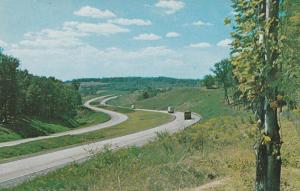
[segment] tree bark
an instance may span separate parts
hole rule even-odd
[[[263,144],[263,141],[261,137],[257,140],[255,147],[256,155],[256,179],[255,190],[258,191],[264,191],[266,190],[267,170],[267,150],[266,146],[267,145]],[[258,125],[258,130],[260,134],[264,129],[265,114],[264,105],[265,100],[264,97],[260,96],[259,98],[258,96],[255,106],[255,110],[254,112],[256,116],[256,119],[260,122],[256,125]]]
[[[266,191],[266,184],[267,176],[266,172],[267,166],[267,162],[266,158],[267,154],[267,150],[265,144],[264,146],[260,140],[257,146],[256,157],[256,179],[255,190],[258,191]]]
[[[271,141],[270,142],[266,144],[267,152],[267,173],[266,191],[278,191],[280,190],[280,186],[281,164],[281,157],[280,153],[281,145],[281,137],[280,137],[278,121],[277,116],[277,109],[271,108],[269,103],[266,107],[265,120],[265,131],[266,135],[270,137]]]
[[[229,106],[230,104],[228,96],[228,92],[227,87],[224,87],[224,95],[225,101]]]

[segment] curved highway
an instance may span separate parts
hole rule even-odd
[[[89,126],[90,127],[80,128],[76,129],[59,133],[52,134],[48,136],[41,136],[32,138],[28,138],[19,140],[6,142],[0,143],[0,148],[2,147],[13,146],[28,142],[51,138],[64,136],[69,135],[76,135],[85,133],[98,130],[105,128],[114,126],[119,124],[127,120],[128,118],[126,115],[116,112],[100,108],[95,107],[90,104],[93,102],[99,100],[99,104],[106,100],[108,96],[103,96],[101,97],[95,98],[88,101],[84,104],[84,106],[94,111],[98,112],[102,112],[108,114],[111,118],[109,121],[95,125]]]
[[[191,120],[184,120],[184,113],[180,112],[175,112],[173,115],[175,119],[167,124],[160,125],[151,129],[119,137],[97,142],[51,152],[14,161],[0,164],[0,187],[5,187],[12,186],[37,175],[46,173],[50,171],[64,166],[73,162],[80,162],[89,159],[94,153],[99,151],[108,145],[112,149],[122,148],[132,146],[140,146],[147,143],[155,138],[158,132],[167,132],[172,133],[183,129],[200,121],[201,117],[194,113]],[[85,105],[94,110],[103,112],[104,110],[90,106],[90,103],[101,98],[95,98],[95,99],[88,101]],[[128,118],[121,114],[116,115],[121,119],[115,120],[119,122],[122,120],[124,121]],[[111,98],[102,98],[102,105]],[[109,111],[113,115],[118,112]],[[154,111],[157,112],[167,112],[165,111]]]

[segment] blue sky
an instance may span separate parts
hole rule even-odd
[[[232,13],[231,0],[144,0],[42,0],[0,0],[0,45],[7,53],[20,59],[22,69],[27,69],[33,74],[49,76],[54,76],[63,80],[85,77],[147,76],[166,76],[180,78],[200,78],[210,72],[209,68],[216,62],[229,56],[230,28],[223,24],[224,18]]]

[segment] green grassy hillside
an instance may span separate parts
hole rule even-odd
[[[107,121],[110,119],[110,116],[104,113],[100,112],[94,112],[86,108],[82,108],[78,110],[77,116],[73,119],[68,119],[57,121],[59,120],[48,120],[35,118],[27,118],[19,119],[16,123],[12,125],[0,126],[0,142],[11,141],[26,138],[32,137],[43,136],[70,130],[76,128],[80,128]]]
[[[114,105],[129,106],[133,104],[138,108],[159,109],[166,110],[169,105],[180,111],[190,110],[197,113],[201,114],[205,119],[222,115],[230,115],[233,113],[231,108],[227,107],[223,102],[223,92],[218,89],[214,89],[208,90],[204,88],[175,88],[171,90],[154,97],[142,100],[138,100],[139,95],[136,92],[122,95],[117,100],[112,100],[107,103]]]

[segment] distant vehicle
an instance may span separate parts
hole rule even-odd
[[[135,105],[131,105],[131,109],[135,109]]]
[[[168,113],[174,113],[174,109],[173,108],[169,106],[168,109]]]
[[[184,111],[184,119],[187,120],[188,120],[192,119],[191,112],[190,111],[186,111],[185,113]]]

